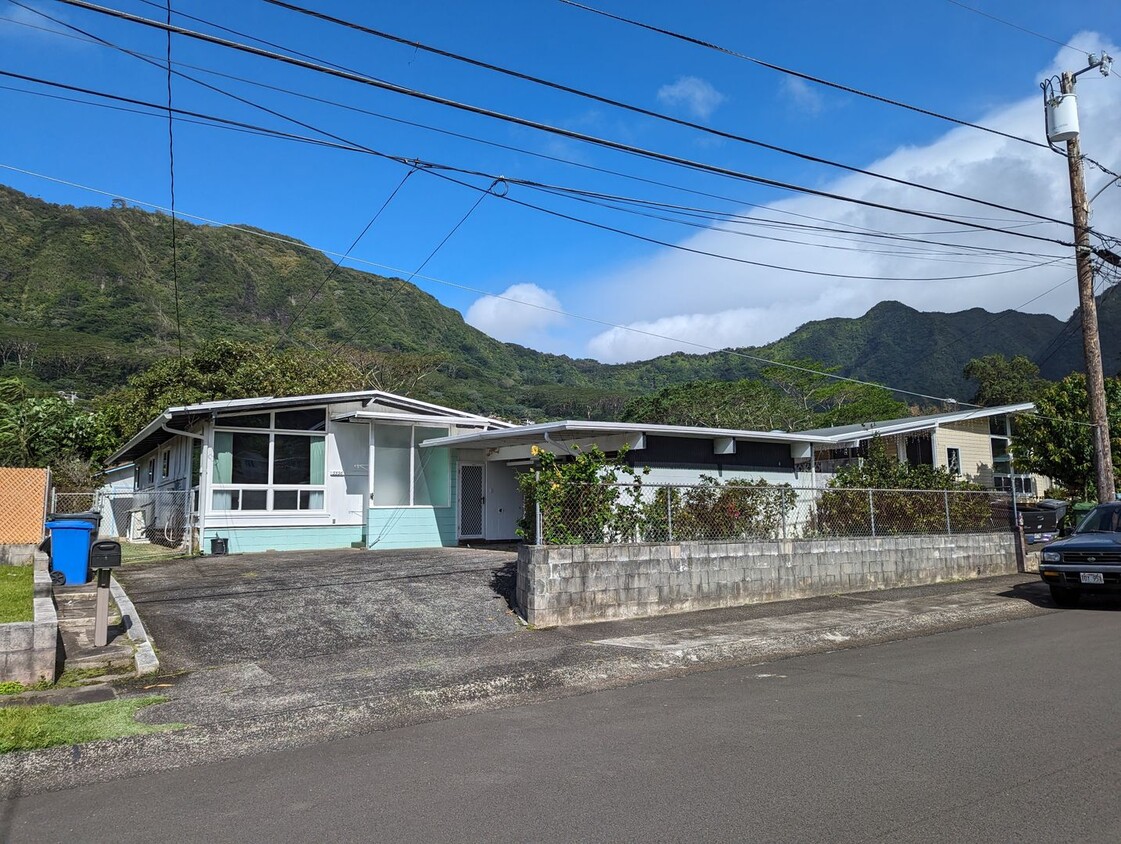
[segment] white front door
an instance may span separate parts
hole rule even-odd
[[[463,539],[476,539],[483,538],[485,531],[484,465],[480,464],[461,463],[458,470],[459,478],[459,537]]]

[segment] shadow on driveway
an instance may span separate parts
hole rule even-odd
[[[999,593],[1001,597],[1016,598],[1042,608],[1052,609],[1059,608],[1051,596],[1048,585],[1041,580],[1036,580],[1028,582],[1016,584],[1006,591]],[[1060,608],[1067,611],[1087,610],[1096,611],[1114,611],[1121,610],[1121,592],[1101,592],[1097,593],[1087,590],[1081,594],[1079,602],[1072,606]]]
[[[190,670],[242,662],[315,657],[383,644],[434,641],[499,634],[520,628],[512,610],[516,556],[511,550],[436,549],[281,552],[201,558],[123,567],[117,574],[158,647],[165,671]]]

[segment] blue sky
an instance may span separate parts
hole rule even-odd
[[[493,336],[549,351],[618,362],[670,351],[765,343],[811,319],[858,315],[888,297],[928,310],[1017,308],[1067,317],[1076,304],[1072,259],[1061,247],[804,196],[638,158],[176,37],[171,48],[179,69],[291,117],[378,151],[483,173],[748,216],[742,233],[692,228],[510,186],[508,197],[486,196],[415,281]],[[1069,218],[1064,162],[1050,152],[818,86],[549,0],[397,3],[305,0],[304,5],[410,39],[736,134],[1051,217]],[[944,0],[754,3],[719,0],[698,4],[604,0],[591,4],[814,75],[1037,140],[1043,137],[1039,81],[1054,71],[1085,67],[1084,51],[1114,48],[1121,39],[1121,4],[1106,1],[1066,3],[972,1],[967,4],[1048,37],[1033,36]],[[1063,227],[859,176],[633,114],[320,22],[258,1],[174,0],[173,9],[387,81],[524,118],[716,166],[898,206],[986,219],[990,225],[1062,238]],[[176,208],[187,215],[285,233],[325,250],[343,252],[408,171],[401,164],[366,155],[176,122]],[[169,200],[167,120],[9,91],[47,90],[26,82],[0,80],[1,164],[104,190],[108,196],[0,168],[0,181],[52,202],[107,205],[113,195],[166,207]],[[0,0],[0,69],[155,102],[166,102],[166,73],[130,55],[26,26],[55,26],[31,12]],[[421,172],[412,175],[353,253],[352,266],[397,276],[413,272],[476,202],[480,193]],[[1121,171],[1121,77],[1094,72],[1079,82],[1084,152]],[[163,57],[164,33],[46,0],[20,1],[136,52]],[[315,133],[177,77],[173,85],[175,106],[306,135]],[[974,247],[971,255],[952,247],[887,248],[882,241],[810,235],[760,221],[806,219]],[[1094,226],[1121,235],[1121,186],[1106,189],[1095,204]],[[675,250],[518,206],[514,199],[695,251]],[[162,2],[105,0],[111,7],[163,20]],[[1033,252],[1035,257],[975,254],[978,247]],[[378,113],[380,117],[310,101],[299,93]],[[743,264],[742,260],[800,268],[795,274]],[[206,32],[212,27],[177,15],[174,22]],[[280,91],[206,73],[241,76]],[[1091,192],[1108,178],[1090,169]],[[485,188],[489,175],[463,178]],[[814,272],[877,278],[829,278]]]

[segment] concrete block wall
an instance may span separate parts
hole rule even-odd
[[[0,565],[26,565],[31,563],[35,560],[38,553],[38,545],[33,543],[9,544],[0,544]]]
[[[541,627],[568,625],[743,605],[754,603],[923,584],[1016,572],[1015,536],[1010,532],[953,536],[907,536],[845,539],[707,543],[697,542],[585,546],[522,546],[519,550],[516,591],[518,606],[528,623]]]
[[[0,624],[0,681],[16,681],[26,684],[32,684],[44,679],[55,680],[58,631],[57,613],[53,601],[50,577],[46,570],[36,570],[34,577],[34,621]]]

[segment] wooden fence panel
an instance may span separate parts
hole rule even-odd
[[[0,467],[0,544],[37,544],[43,539],[49,476],[49,470],[40,468],[20,468]]]

